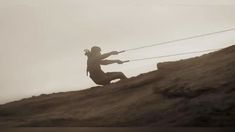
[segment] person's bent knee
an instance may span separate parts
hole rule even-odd
[[[122,79],[127,79],[127,78],[124,73],[120,72],[121,78]]]

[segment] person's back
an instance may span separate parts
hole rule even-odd
[[[112,55],[116,55],[119,53],[116,51],[111,52],[104,54],[100,54],[101,50],[99,47],[95,46],[91,48],[91,51],[86,50],[86,55],[88,56],[87,65],[87,72],[89,72],[90,76],[90,77],[96,84],[103,85],[109,84],[112,80],[117,79],[126,79],[126,77],[123,73],[119,72],[110,72],[106,73],[102,70],[100,65],[106,65],[114,63],[122,64],[123,62],[119,60],[108,60],[104,59]]]
[[[101,69],[100,62],[101,61],[98,56],[92,55],[88,57],[87,64],[87,73],[88,71],[91,78],[95,83],[99,84],[101,81],[102,83],[105,77],[105,74],[103,70]]]

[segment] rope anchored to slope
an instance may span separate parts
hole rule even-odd
[[[226,32],[233,31],[235,30],[235,28],[231,28],[229,29],[223,30],[209,33],[197,35],[189,37],[187,37],[179,39],[172,40],[158,43],[150,45],[144,46],[123,50],[117,53],[122,53],[124,52],[136,50],[146,48],[162,45],[173,43],[177,42],[182,41],[198,38],[206,36],[208,36],[212,35]],[[220,50],[218,49],[210,49],[206,50],[196,51],[191,52],[187,52],[175,54],[166,55],[162,56],[158,56],[145,58],[135,59],[124,61],[123,62],[123,63],[130,62],[146,60],[160,58],[175,56],[190,54],[205,52],[209,51]]]
[[[187,37],[179,39],[172,40],[163,42],[157,43],[150,45],[144,46],[133,48],[128,49],[121,51],[120,52],[120,53],[130,51],[141,49],[146,48],[157,46],[162,45],[168,44],[181,41],[193,39],[202,37],[207,36],[208,36],[212,35],[226,32],[233,31],[235,30],[235,28],[231,28],[229,29],[223,30],[209,33],[197,35],[189,37]]]
[[[219,49],[210,49],[206,50],[196,51],[191,52],[187,52],[175,54],[166,55],[160,56],[150,57],[138,59],[134,59],[125,61],[123,61],[123,63],[132,62],[146,60],[154,59],[158,58],[162,58],[176,56],[184,55],[191,54],[199,53],[211,51],[221,50]]]

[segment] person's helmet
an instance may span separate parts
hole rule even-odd
[[[99,53],[101,50],[101,48],[97,46],[94,46],[91,48],[91,52],[94,53]]]

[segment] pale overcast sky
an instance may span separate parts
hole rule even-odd
[[[95,45],[102,47],[103,52],[133,48],[176,39],[223,30],[231,28],[235,28],[235,0],[123,0],[0,0],[0,86],[0,104],[36,95],[79,90],[91,87],[96,85],[86,75],[86,57],[82,51]],[[215,35],[162,46],[153,47],[124,53],[118,56],[110,57],[124,60],[172,54],[183,52],[211,49],[226,47],[235,44],[235,31],[231,31],[224,33]],[[150,71],[156,70],[156,64],[160,62],[177,60],[192,57],[200,54],[188,55],[136,62],[119,65],[115,64],[102,67],[106,71],[122,71],[129,77]]]

